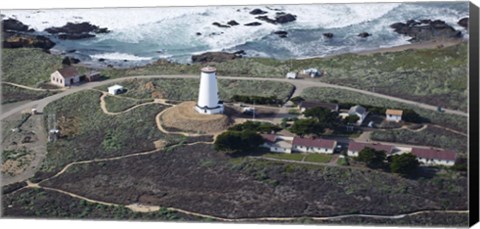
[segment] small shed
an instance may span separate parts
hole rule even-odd
[[[90,82],[99,80],[100,78],[100,72],[96,71],[92,71],[87,74],[86,75],[86,81]]]
[[[387,109],[386,112],[386,120],[389,121],[400,122],[402,120],[402,116],[403,112],[402,110],[391,109]]]
[[[296,79],[297,77],[297,73],[295,72],[288,72],[286,76],[287,79]]]
[[[116,95],[122,93],[124,90],[123,86],[119,85],[115,84],[117,85],[115,85],[108,87],[108,93],[114,95]]]

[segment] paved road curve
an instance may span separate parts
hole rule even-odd
[[[40,112],[42,112],[44,107],[49,103],[59,99],[63,97],[83,90],[90,89],[100,86],[135,78],[142,79],[165,78],[175,78],[194,79],[200,77],[197,75],[148,75],[146,76],[134,76],[112,79],[102,81],[87,83],[77,86],[71,88],[62,92],[42,99],[29,102],[21,105],[5,112],[1,114],[1,120],[2,120],[11,115],[24,110],[28,110],[35,107]],[[437,107],[432,105],[417,102],[372,92],[349,87],[330,84],[316,81],[298,80],[290,80],[282,78],[268,78],[246,77],[224,76],[219,76],[219,79],[247,80],[270,81],[284,82],[293,84],[296,88],[294,96],[300,95],[305,88],[312,87],[325,87],[341,89],[352,91],[364,94],[412,105],[437,112]],[[446,113],[468,117],[468,114],[464,112],[456,110],[444,109]]]

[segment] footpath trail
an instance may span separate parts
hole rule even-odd
[[[52,91],[50,92],[63,91],[68,90],[68,88],[49,89],[37,88],[23,85],[9,82],[3,81],[1,83],[25,89],[35,91]]]

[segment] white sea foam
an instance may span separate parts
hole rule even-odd
[[[114,52],[112,53],[107,53],[97,54],[91,55],[92,58],[96,59],[100,59],[119,60],[126,60],[135,61],[150,60],[153,58],[147,57],[141,57],[125,53]]]

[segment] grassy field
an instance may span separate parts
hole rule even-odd
[[[441,148],[450,149],[460,153],[466,153],[468,146],[468,137],[461,135],[436,127],[432,127],[428,126],[425,130],[418,132],[414,132],[407,130],[403,129],[399,130],[375,131],[371,135],[372,140],[395,142],[418,145],[424,145],[437,147]]]
[[[326,154],[315,153],[311,153],[306,156],[305,161],[312,162],[323,163],[327,163],[332,159],[332,155]]]
[[[117,112],[121,112],[126,110],[136,105],[137,105],[148,102],[152,102],[154,100],[152,99],[147,99],[139,100],[126,98],[118,96],[106,96],[104,98],[107,110],[114,113]]]
[[[41,171],[45,172],[56,171],[66,164],[74,161],[117,156],[129,154],[154,149],[153,141],[163,139],[169,143],[175,142],[179,141],[179,137],[174,135],[168,136],[163,135],[156,127],[155,122],[155,116],[166,107],[156,104],[142,106],[129,112],[115,116],[111,116],[104,114],[99,105],[101,93],[96,91],[83,91],[65,97],[47,105],[44,110],[45,114],[55,113],[60,131],[61,136],[59,140],[53,143],[47,145],[48,151],[47,156],[42,166]]]
[[[290,154],[284,153],[268,153],[261,156],[277,159],[288,160],[301,161],[305,155],[303,154],[294,153]]]
[[[48,91],[35,91],[21,88],[6,84],[1,84],[2,90],[2,94],[1,103],[4,104],[11,103],[28,100],[36,100],[53,95],[56,92]]]
[[[195,79],[131,79],[119,83],[127,89],[127,93],[120,95],[140,99],[162,98],[170,100],[181,101],[196,100],[198,97],[199,80]],[[277,96],[280,100],[286,101],[294,88],[292,84],[280,82],[259,81],[237,80],[230,80],[220,79],[218,82],[218,86],[221,100],[228,101],[235,95],[254,95],[267,97],[272,96]],[[110,85],[108,85],[97,88],[106,91]]]
[[[62,66],[62,58],[58,56],[54,56],[46,53],[39,49],[22,48],[20,49],[2,49],[2,80],[5,81],[34,87],[38,86],[43,82],[49,80],[50,74]]]
[[[466,117],[427,110],[410,105],[385,99],[346,90],[329,88],[312,87],[304,90],[301,96],[306,99],[310,99],[328,101],[336,100],[340,103],[354,103],[389,108],[412,109],[416,111],[421,116],[429,119],[433,123],[467,133],[468,120]]]

